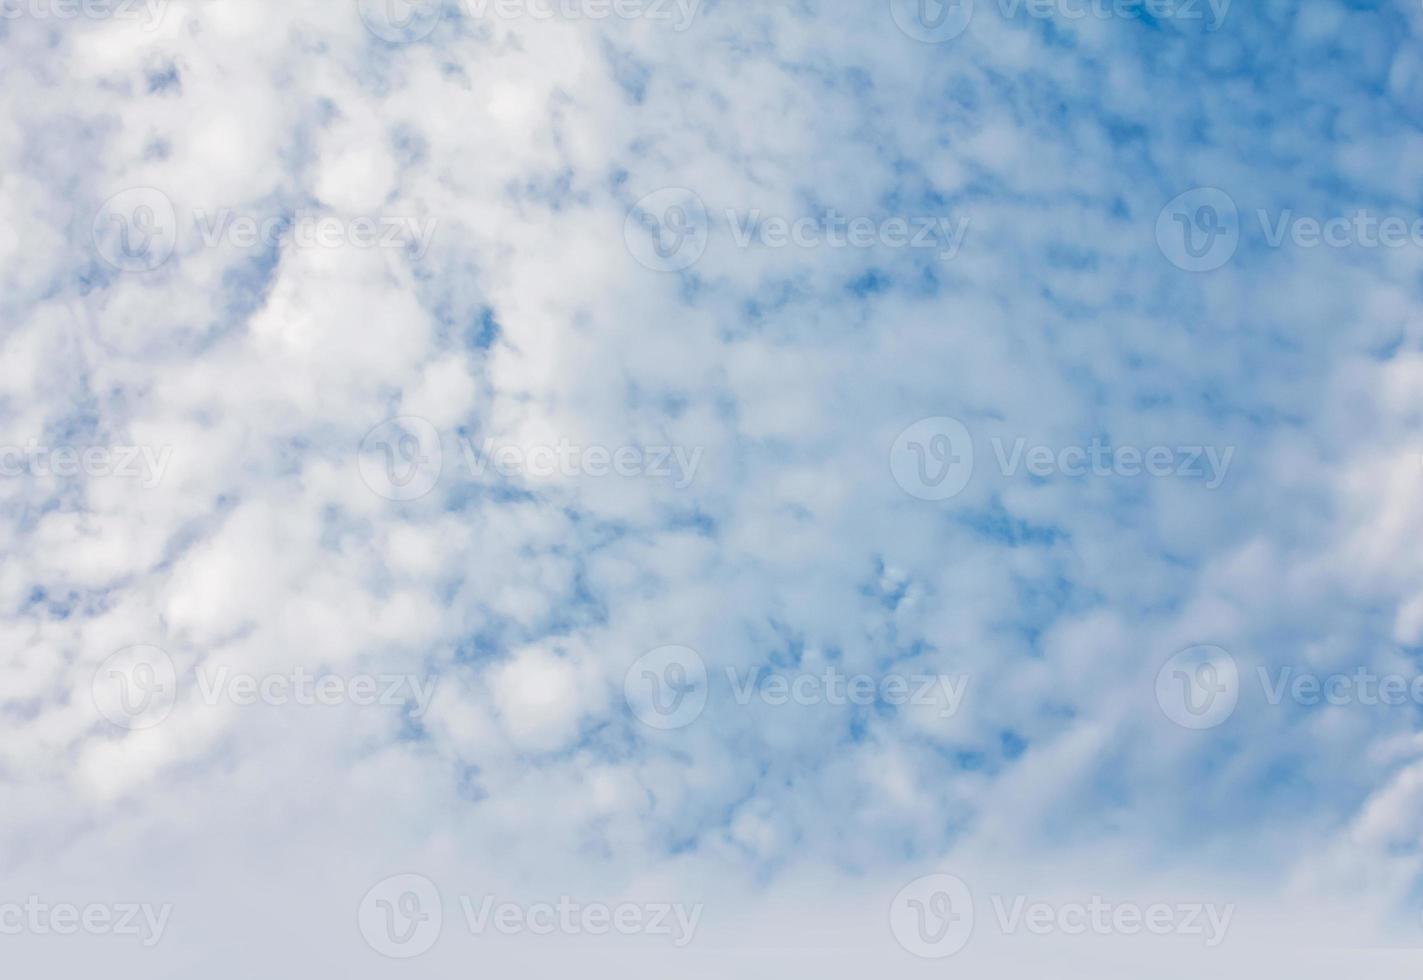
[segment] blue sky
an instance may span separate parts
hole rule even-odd
[[[129,978],[340,970],[356,978],[483,969],[635,975],[925,974],[1124,976],[1167,972],[1415,975],[1423,925],[1423,739],[1423,525],[1421,5],[1411,0],[1004,0],[740,3],[729,0],[147,0],[0,1],[0,679],[0,948],[13,963]],[[59,936],[53,906],[147,908],[150,943],[96,924]],[[559,898],[630,913],[626,933],[536,924]],[[1092,901],[1173,915],[1159,936],[1117,920],[1072,931]],[[486,897],[509,905],[507,935],[472,913]],[[1219,935],[1183,924],[1193,902]]]

